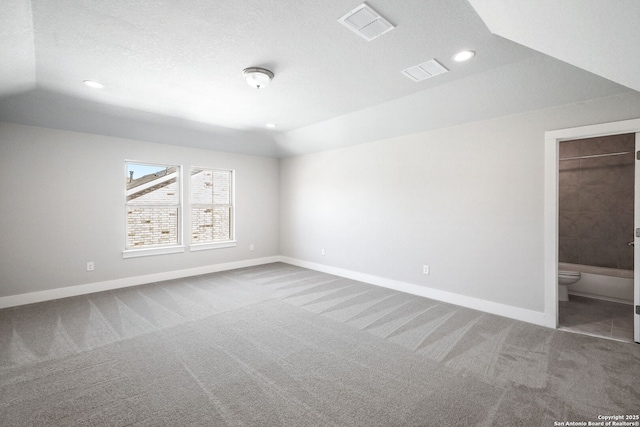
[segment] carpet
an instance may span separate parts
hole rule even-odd
[[[0,425],[7,426],[492,426],[503,425],[554,426],[554,422],[599,421],[598,416],[640,413],[640,346],[549,329],[281,263],[270,264],[0,310]]]

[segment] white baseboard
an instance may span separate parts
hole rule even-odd
[[[151,283],[160,281],[176,279],[193,276],[248,267],[281,261],[279,256],[268,257],[218,264],[186,269],[152,274],[105,281],[35,292],[9,296],[0,297],[0,308],[5,308],[63,298],[128,287]]]
[[[278,259],[285,263],[322,272],[395,290],[444,302],[469,308],[541,326],[548,326],[547,317],[544,313],[498,303],[413,284],[358,272],[282,256]]]
[[[282,256],[268,257],[193,268],[111,280],[10,296],[0,297],[0,308],[5,308],[110,290],[175,279],[278,262],[282,262],[302,267],[407,293],[461,306],[542,326],[547,326],[545,313],[520,308],[417,285],[377,276]]]

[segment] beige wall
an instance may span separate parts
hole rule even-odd
[[[274,159],[196,149],[95,135],[0,123],[0,297],[72,286],[278,255],[278,160]],[[125,160],[156,163],[229,169],[236,170],[236,227],[237,247],[164,255],[124,259],[122,253],[125,242],[125,216],[123,178],[125,173]],[[95,272],[86,272],[87,261],[95,262]],[[249,251],[249,244],[255,244],[255,251]]]
[[[0,296],[120,279],[278,255],[449,292],[453,294],[540,312],[544,310],[544,131],[640,117],[640,94],[627,94],[359,145],[347,148],[279,160],[0,123]],[[236,227],[238,246],[234,248],[127,259],[122,258],[125,228],[122,182],[125,160],[231,169],[236,171]],[[95,272],[86,272],[86,261],[95,261]],[[422,274],[423,263],[431,266],[431,275]],[[249,244],[255,244],[255,252],[249,252]]]
[[[280,245],[283,256],[391,279],[506,305],[540,312],[544,311],[544,131],[640,117],[640,94],[618,96],[375,142],[342,149],[284,159],[281,164],[281,224]],[[431,273],[424,276],[422,269],[423,264],[429,264]]]

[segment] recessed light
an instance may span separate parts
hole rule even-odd
[[[104,84],[101,83],[93,80],[84,80],[83,83],[90,88],[101,89],[105,87]]]
[[[277,124],[273,123],[268,123],[264,125],[268,128],[276,128],[277,126]]]
[[[460,62],[466,61],[474,57],[475,56],[475,52],[467,50],[468,51],[462,51],[456,54],[453,58],[455,61]]]

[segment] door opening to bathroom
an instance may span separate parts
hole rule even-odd
[[[627,133],[561,141],[559,145],[558,176],[558,279],[559,328],[570,331],[625,341],[634,341],[634,229],[635,133]]]
[[[560,161],[560,150],[562,142],[580,139],[594,139],[626,134],[628,141],[620,152],[627,151],[634,152],[605,157],[608,162],[615,163],[619,161],[633,163],[633,175],[629,175],[626,182],[618,181],[621,186],[609,187],[609,193],[599,193],[600,201],[595,201],[593,206],[602,206],[602,200],[613,197],[612,193],[629,192],[631,185],[628,180],[633,181],[633,202],[627,201],[623,204],[614,204],[610,206],[610,213],[614,214],[621,210],[631,210],[629,203],[633,203],[632,226],[627,226],[618,233],[616,247],[618,251],[626,246],[631,252],[616,256],[623,260],[628,269],[628,257],[632,252],[633,268],[625,273],[623,268],[598,267],[606,269],[608,287],[605,292],[619,291],[626,288],[626,297],[618,293],[607,301],[620,304],[622,298],[626,309],[619,311],[627,316],[631,315],[631,320],[616,320],[619,329],[632,329],[631,340],[640,344],[640,262],[640,250],[635,250],[635,246],[640,246],[640,171],[640,118],[549,131],[545,132],[544,243],[544,254],[545,324],[550,327],[560,328],[559,276],[559,255],[561,250],[566,250],[566,245],[571,243],[564,242],[565,247],[561,248],[559,234],[566,235],[567,231],[560,232],[560,222],[571,225],[571,214],[561,218],[560,211],[560,164],[571,160]],[[587,226],[582,225],[577,239],[591,240],[598,235],[606,234],[604,229],[612,226],[611,221],[601,221],[606,217],[592,212],[586,212]],[[584,177],[592,187],[587,188],[587,194],[594,193],[598,186],[602,186],[615,180],[611,174],[615,168],[586,171]],[[591,270],[581,273],[581,284],[570,291],[568,295],[581,292],[579,288],[584,285],[591,286],[593,279],[602,275]],[[566,194],[562,198],[569,198],[569,204],[576,203],[586,209],[596,209],[588,206],[585,196]],[[584,330],[588,328],[583,311],[570,316],[574,323],[582,322]],[[592,331],[602,331],[604,322],[595,322],[590,327]],[[605,254],[612,263],[613,251]],[[575,229],[568,228],[568,234],[576,233]],[[591,252],[585,252],[582,258],[591,256]],[[588,154],[578,152],[577,157]],[[572,159],[586,162],[587,159]],[[583,287],[582,292],[588,293],[587,289]],[[613,329],[613,321],[609,322]],[[593,286],[590,291],[595,292]],[[611,339],[614,333],[612,328]]]

